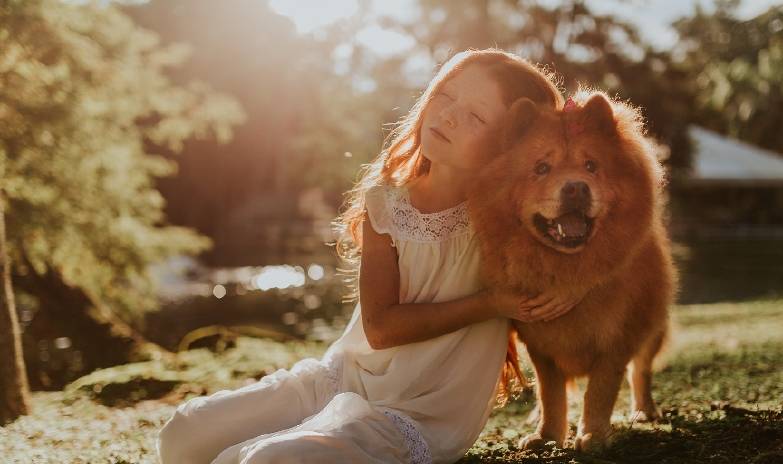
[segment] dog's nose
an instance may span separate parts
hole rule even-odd
[[[568,182],[561,188],[561,200],[567,208],[583,209],[589,207],[591,199],[591,194],[589,186],[584,182]]]

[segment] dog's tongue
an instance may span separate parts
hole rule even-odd
[[[587,225],[585,217],[581,212],[571,212],[557,218],[556,222],[562,226],[563,234],[568,237],[580,237],[586,235],[587,229]]]

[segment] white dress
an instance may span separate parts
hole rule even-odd
[[[380,350],[369,347],[361,321],[361,307],[358,303],[342,336],[330,346],[321,360],[303,359],[289,370],[281,369],[253,384],[234,391],[223,390],[208,397],[199,397],[182,404],[160,432],[157,444],[161,462],[222,464],[367,462],[388,463],[450,463],[460,459],[481,433],[491,411],[507,347],[508,319],[495,318],[428,340]],[[466,296],[479,291],[479,247],[468,218],[466,203],[436,213],[422,214],[411,205],[407,187],[377,186],[367,192],[366,203],[372,227],[379,233],[388,233],[397,249],[400,277],[400,303],[443,302]]]

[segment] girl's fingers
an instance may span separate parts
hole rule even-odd
[[[550,321],[559,317],[563,315],[569,311],[573,308],[573,305],[568,304],[564,304],[559,307],[556,311],[548,315],[545,319],[545,321]]]
[[[559,309],[557,313],[550,317],[549,321],[550,320],[557,318],[572,310],[581,300],[577,299],[577,301],[572,303],[572,302],[565,304]]]
[[[520,302],[520,306],[524,308],[533,308],[547,304],[551,302],[555,298],[545,294],[542,294],[535,297],[524,302]]]
[[[539,314],[535,314],[534,316],[541,320],[548,321],[552,320],[564,314],[572,309],[574,305],[570,302],[567,302],[556,305],[553,305],[545,311],[543,311]]]
[[[524,310],[519,312],[518,320],[528,323],[533,322],[542,321],[546,322],[555,319],[569,311],[573,307],[568,304],[562,304],[560,305],[555,305],[544,307],[538,307],[531,310]]]
[[[540,306],[545,307],[549,310],[565,305],[574,306],[579,303],[581,299],[577,297],[573,296],[555,296],[547,303]]]
[[[523,322],[530,322],[534,321],[531,315],[531,311],[528,309],[522,309],[518,311],[516,317],[514,318]]]
[[[517,319],[524,322],[549,321],[561,316],[569,311],[581,301],[581,298],[571,295],[555,295],[542,294],[532,297],[525,297],[520,300],[518,306],[518,315]]]
[[[550,302],[550,303],[530,310],[531,316],[534,320],[541,320],[546,318],[550,314],[555,312],[561,305],[554,302]]]

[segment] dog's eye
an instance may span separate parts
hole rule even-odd
[[[585,163],[585,167],[587,171],[592,173],[596,172],[597,168],[597,164],[593,161],[588,159]]]
[[[550,165],[544,162],[541,162],[536,165],[534,170],[536,174],[540,175],[544,175],[548,173],[550,170]]]

